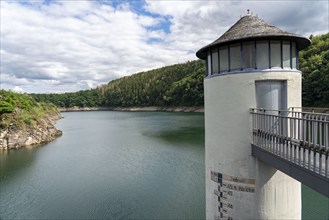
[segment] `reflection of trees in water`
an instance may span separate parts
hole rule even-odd
[[[204,146],[204,128],[202,127],[179,127],[179,128],[171,130],[162,131],[154,133],[151,133],[150,136],[162,139],[169,142],[176,143],[184,143],[193,144],[197,145]]]
[[[20,148],[22,149],[13,150],[9,150],[1,151],[0,154],[0,182],[4,181],[6,179],[18,174],[22,172],[32,164],[35,160],[36,153],[38,150],[38,148]]]

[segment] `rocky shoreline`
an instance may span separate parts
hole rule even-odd
[[[127,111],[146,112],[204,112],[204,108],[203,106],[191,107],[165,107],[153,106],[149,106],[147,107],[80,107],[64,108],[60,108],[58,109],[62,112],[84,111]]]
[[[44,144],[53,141],[57,137],[62,136],[62,131],[58,130],[55,126],[56,121],[61,118],[60,112],[53,112],[53,113],[39,119],[36,123],[29,125],[26,124],[22,126],[17,126],[14,122],[9,124],[6,128],[1,128],[0,141],[0,151],[2,150],[17,149],[23,147],[29,147]],[[15,117],[14,114],[8,117]]]

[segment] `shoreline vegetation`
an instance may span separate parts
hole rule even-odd
[[[64,108],[59,108],[60,113],[61,112],[66,112],[87,111],[119,111],[140,112],[204,112],[204,107],[202,106],[188,107],[166,107],[156,106],[140,107],[136,106],[134,107],[82,107],[74,106],[76,107]]]
[[[61,118],[60,112],[56,106],[50,103],[41,103],[37,102],[28,95],[26,94],[19,94],[2,90],[0,90],[0,152],[3,150],[17,149],[23,147],[29,147],[41,145],[49,142],[62,135],[62,131],[58,130],[55,126],[56,121]]]

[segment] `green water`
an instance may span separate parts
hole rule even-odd
[[[205,219],[204,148],[204,114],[192,113],[172,113],[116,112],[100,112],[81,112],[63,113],[64,119],[59,121],[57,127],[63,131],[63,136],[44,146],[31,149],[26,148],[0,153],[1,170],[0,175],[0,219]],[[303,188],[303,218],[320,219],[328,219],[328,199],[321,196],[307,188]]]

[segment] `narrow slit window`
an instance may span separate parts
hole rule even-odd
[[[228,71],[229,67],[228,62],[228,46],[224,46],[219,49],[220,61],[220,72],[223,72]]]
[[[212,74],[217,74],[219,71],[218,54],[218,49],[213,49],[215,50],[212,50]]]
[[[269,67],[269,45],[268,41],[257,41],[256,44],[256,49],[257,53],[256,58],[256,65],[257,69],[268,69]]]
[[[282,44],[282,54],[283,64],[283,68],[291,68],[290,63],[291,63],[290,52],[290,42],[286,41],[283,41]]]
[[[241,69],[241,45],[239,44],[234,44],[230,46],[230,70],[236,70]]]
[[[211,67],[211,54],[208,50],[207,61],[207,73],[210,77],[211,74],[211,70],[212,72]]]
[[[271,64],[271,68],[280,68],[281,66],[281,46],[280,41],[270,41],[270,48]]]
[[[255,66],[255,55],[254,42],[244,42],[242,45],[242,67],[243,69],[254,68]]]
[[[291,52],[292,50],[292,67],[293,69],[297,69],[297,65],[296,50],[296,43],[294,42],[292,42],[291,46],[292,44]]]

